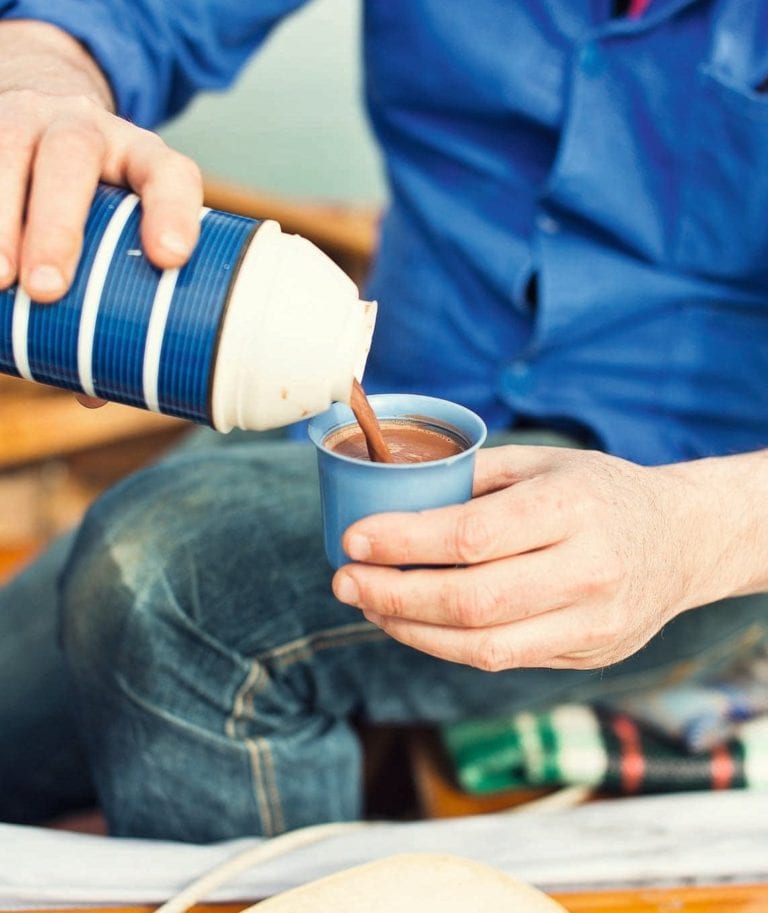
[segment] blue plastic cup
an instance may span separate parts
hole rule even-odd
[[[469,445],[460,453],[440,460],[403,464],[376,463],[355,459],[330,450],[323,444],[329,435],[355,421],[350,408],[338,403],[309,422],[308,433],[317,450],[325,549],[330,564],[336,569],[349,561],[342,548],[342,534],[352,523],[371,514],[394,511],[416,511],[465,502],[471,498],[476,453],[485,440],[487,432],[484,422],[471,410],[452,402],[432,397],[407,394],[379,394],[368,398],[379,420],[393,419],[435,423],[461,435]]]

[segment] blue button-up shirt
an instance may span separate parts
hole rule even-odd
[[[768,0],[653,0],[641,21],[615,18],[608,0],[367,0],[364,21],[366,99],[374,128],[385,155],[391,198],[368,291],[380,301],[380,315],[366,380],[369,390],[408,390],[449,397],[477,409],[494,429],[530,422],[579,432],[614,453],[649,464],[768,447],[768,96],[759,89],[768,77]],[[14,0],[0,0],[0,14],[51,20],[84,41],[110,78],[122,114],[150,127],[180,109],[196,90],[226,85],[280,17],[301,4],[300,0]]]

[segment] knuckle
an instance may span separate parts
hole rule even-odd
[[[469,627],[478,627],[494,623],[498,620],[501,613],[504,601],[502,593],[491,586],[483,585],[473,588],[464,594],[462,600],[456,606],[458,624]]]
[[[513,658],[508,650],[502,646],[497,636],[492,635],[482,639],[470,655],[470,665],[483,671],[490,672],[497,672],[509,668],[514,665]]]
[[[397,589],[390,589],[383,595],[381,603],[381,610],[384,615],[396,618],[401,618],[405,616],[406,612],[406,603],[401,591]]]
[[[607,631],[602,623],[598,622],[585,627],[581,633],[580,642],[582,650],[576,652],[587,654],[595,652],[604,648],[611,638],[611,634]]]
[[[564,517],[567,513],[569,507],[573,502],[575,495],[563,481],[555,476],[553,476],[548,479],[546,490],[541,495],[542,507],[551,517],[558,518]]]
[[[185,180],[191,183],[202,184],[203,179],[201,169],[195,161],[187,156],[172,150],[171,154],[174,168]]]
[[[588,599],[599,597],[604,588],[603,576],[599,569],[598,570],[587,574],[580,583],[577,589],[577,596]]]
[[[477,584],[470,587],[465,587],[452,585],[445,588],[440,595],[440,606],[448,623],[463,628],[481,628],[498,621],[502,614],[505,603],[504,594],[499,590],[488,584]]]
[[[17,116],[22,112],[30,119],[40,112],[47,111],[50,106],[50,96],[36,90],[24,87],[18,87],[3,92],[1,101],[2,109],[8,112],[14,112]]]
[[[624,579],[624,568],[623,563],[617,554],[606,549],[596,571],[596,576],[603,589],[611,589],[617,586]]]
[[[94,98],[86,95],[78,95],[70,97],[69,101],[72,110],[87,119],[96,121],[104,118],[108,113],[102,104]]]
[[[446,610],[446,614],[450,622],[456,626],[461,627],[476,627],[482,624],[480,608],[476,600],[463,595],[462,597],[453,596],[447,601]]]
[[[97,152],[101,156],[106,150],[106,142],[103,132],[93,121],[83,118],[73,118],[60,121],[49,128],[48,136],[59,145],[66,147],[68,151],[75,155],[81,156],[87,153]]]
[[[170,154],[170,149],[162,138],[153,131],[127,123],[121,125],[125,143],[126,154],[128,158],[142,163],[143,168],[149,168],[150,162],[155,169],[158,163],[165,160],[166,154]]]
[[[157,163],[165,170],[172,170],[174,174],[193,179],[202,177],[199,167],[193,159],[169,146],[162,138],[157,137],[159,144],[158,149],[161,153]]]
[[[35,133],[31,126],[28,122],[5,119],[0,123],[0,153],[23,153],[31,151],[35,143]]]
[[[102,117],[106,114],[103,108],[95,99],[83,94],[54,94],[26,87],[19,87],[4,91],[0,97],[0,114],[15,120],[25,119],[29,124],[43,124],[63,115],[80,116],[91,119]]]
[[[141,130],[139,135],[131,145],[131,154],[137,161],[155,189],[182,188],[187,194],[191,185],[202,195],[203,179],[202,171],[196,162],[188,156],[169,147],[163,139],[150,131]]]
[[[610,650],[627,635],[627,627],[623,620],[618,613],[612,613],[606,622],[603,630],[604,640],[608,645]]]
[[[597,632],[594,636],[596,646],[600,646],[605,649],[609,649],[619,640],[626,636],[627,632],[627,626],[625,620],[620,612],[613,606],[608,606],[603,613],[597,628]]]
[[[575,518],[577,514],[578,491],[574,491],[567,478],[560,478],[557,474],[553,473],[538,478],[526,484],[525,492],[526,496],[520,507],[520,522],[537,524],[545,521],[548,528],[554,531],[555,535],[564,536],[573,531]]]
[[[486,520],[475,511],[469,510],[462,513],[455,527],[454,538],[454,551],[456,556],[461,563],[468,564],[476,563],[490,553],[493,544],[494,538]]]
[[[615,592],[623,579],[624,575],[623,567],[619,557],[608,549],[601,549],[599,555],[582,579],[579,589],[579,595],[586,598],[601,596]]]
[[[128,128],[134,134],[134,141],[152,148],[156,151],[170,151],[167,144],[159,134],[152,130],[136,126],[132,124],[128,124]]]

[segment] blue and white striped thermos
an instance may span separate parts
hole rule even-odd
[[[279,225],[203,208],[200,239],[189,262],[181,269],[159,271],[144,257],[139,238],[141,204],[136,196],[114,187],[99,187],[86,225],[83,252],[69,293],[54,305],[35,304],[19,286],[0,294],[0,372],[179,417],[227,431],[235,427],[254,430],[277,427],[323,411],[334,401],[349,402],[353,378],[361,374],[373,331],[375,304],[360,301],[355,284],[328,258],[304,238],[281,233]]]

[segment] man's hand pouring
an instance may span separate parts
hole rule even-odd
[[[147,256],[160,268],[178,267],[187,261],[198,236],[203,181],[193,161],[167,147],[159,137],[114,115],[110,87],[93,59],[75,39],[50,24],[27,21],[0,22],[0,199],[0,289],[9,288],[18,278],[32,299],[46,304],[62,298],[72,282],[80,253],[85,222],[98,181],[132,187],[142,198],[144,209],[142,240]]]

